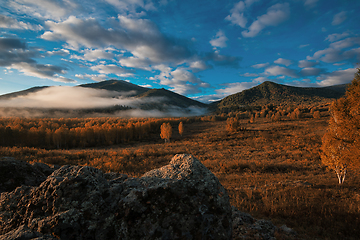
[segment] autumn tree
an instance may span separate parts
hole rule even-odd
[[[180,122],[178,126],[178,130],[180,135],[182,136],[184,131],[183,122]]]
[[[161,130],[160,137],[166,141],[164,142],[170,142],[170,139],[172,135],[172,128],[170,124],[171,123],[163,123],[160,128]]]
[[[328,128],[322,140],[321,155],[322,162],[336,172],[340,185],[344,182],[348,168],[352,168],[355,169],[360,167],[360,90],[360,67],[352,82],[349,86],[344,97],[334,101],[331,105],[330,110],[331,116]]]
[[[314,111],[313,114],[313,118],[318,119],[322,118],[321,117],[320,111]]]

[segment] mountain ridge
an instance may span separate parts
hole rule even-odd
[[[118,92],[120,97],[123,92],[126,96],[141,99],[150,98],[153,100],[140,104],[139,108],[145,110],[155,109],[160,110],[164,110],[171,108],[185,109],[191,106],[202,108],[209,108],[215,111],[225,109],[235,110],[244,106],[255,106],[271,104],[275,105],[312,103],[317,102],[329,102],[341,97],[345,94],[347,84],[313,88],[309,87],[297,87],[284,85],[276,83],[270,81],[266,81],[254,87],[228,96],[216,102],[210,104],[206,104],[163,88],[159,89],[142,87],[123,80],[115,80],[113,79],[100,82],[77,85],[76,87],[80,87],[96,89],[101,89]],[[39,91],[49,86],[42,86],[40,87],[35,87],[12,93],[0,95],[0,100],[5,100],[25,95]]]
[[[219,101],[213,103],[218,109],[233,108],[241,106],[252,106],[272,104],[276,105],[289,104],[303,104],[317,102],[332,101],[341,97],[345,94],[347,84],[337,85],[326,87],[310,88],[312,87],[297,87],[278,84],[270,81],[266,81],[261,84],[252,88],[228,96]]]

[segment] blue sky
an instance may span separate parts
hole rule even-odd
[[[22,90],[35,86],[72,86],[111,79],[122,79],[138,85],[154,88],[164,88],[206,102],[220,99],[228,95],[250,88],[268,80],[287,85],[318,87],[346,83],[352,80],[360,61],[360,0],[289,0],[285,1],[273,0],[268,1],[260,0],[227,1],[213,0],[202,1],[148,0],[94,0],[90,1],[74,0],[3,0],[0,9],[0,94]]]

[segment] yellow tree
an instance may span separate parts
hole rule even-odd
[[[345,181],[346,173],[349,168],[356,169],[360,168],[360,69],[358,69],[354,79],[348,88],[344,97],[333,102],[330,108],[331,116],[329,123],[329,126],[322,140],[321,157],[323,163],[336,172],[340,185]]]
[[[161,132],[160,134],[161,138],[165,140],[165,142],[169,142],[172,135],[172,128],[170,124],[171,123],[163,123],[161,126]]]
[[[179,133],[182,137],[184,131],[183,122],[180,122],[178,128]]]

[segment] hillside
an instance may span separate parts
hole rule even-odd
[[[169,106],[174,106],[182,108],[187,108],[191,106],[193,106],[203,108],[207,108],[207,104],[202,103],[173,92],[163,88],[161,89],[151,89],[144,93],[137,96],[139,98],[158,98],[159,102],[154,103],[142,104],[141,107],[142,109],[153,108],[165,108]]]
[[[218,109],[228,108],[229,109],[236,108],[240,106],[255,106],[271,104],[277,105],[298,104],[309,104],[317,102],[328,102],[338,98],[344,95],[346,89],[346,85],[341,85],[319,88],[306,88],[289,86],[283,85],[268,81],[266,81],[260,85],[226,97],[215,104]]]
[[[98,82],[96,83],[84,84],[77,86],[80,87],[84,87],[98,89],[103,89],[111,91],[125,92],[136,91],[133,95],[136,95],[141,94],[149,90],[149,88],[142,87],[123,80],[108,80],[106,81]]]
[[[0,100],[4,100],[27,95],[27,94],[37,92],[44,89],[48,87],[49,86],[40,86],[42,87],[36,86],[38,87],[34,87],[21,91],[15,92],[2,95],[0,95]]]
[[[109,103],[99,107],[81,107],[77,109],[64,107],[57,105],[54,107],[44,107],[41,104],[33,105],[35,107],[24,107],[24,105],[11,105],[11,107],[6,107],[6,101],[0,108],[0,116],[27,116],[58,117],[77,117],[108,116],[112,115],[121,116],[128,116],[124,111],[137,109],[144,110],[156,110],[157,114],[149,112],[150,116],[180,116],[201,115],[208,112],[208,105],[186,97],[168,90],[162,89],[152,89],[143,87],[121,80],[109,80],[100,82],[79,85],[71,89],[76,90],[87,88],[112,91],[107,95],[95,94],[86,94],[87,91],[69,91],[69,99],[79,93],[82,96],[86,97],[86,103],[95,103],[100,101]],[[11,101],[16,97],[23,96],[26,102],[26,95],[37,92],[42,96],[41,90],[48,87],[35,87],[29,89],[0,96],[0,100]],[[62,96],[57,102],[61,102],[65,100]],[[48,93],[42,97],[43,99],[49,97]],[[60,97],[64,91],[60,89]],[[33,101],[31,98],[27,103]],[[101,91],[102,94],[105,92]]]

